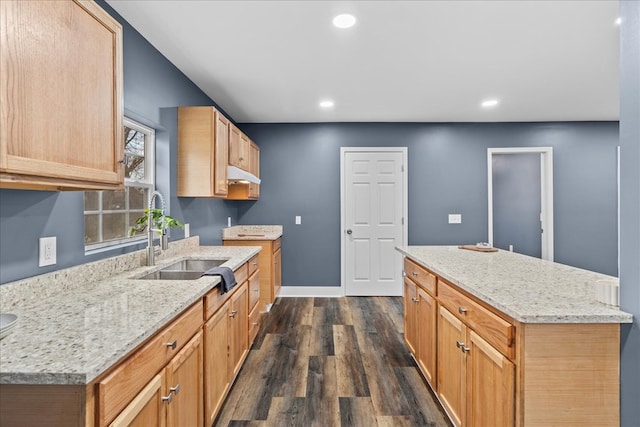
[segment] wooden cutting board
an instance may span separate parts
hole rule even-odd
[[[496,248],[492,247],[482,248],[478,247],[475,245],[459,245],[458,248],[481,252],[496,252],[499,250]]]

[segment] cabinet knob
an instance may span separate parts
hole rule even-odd
[[[458,310],[460,314],[466,314],[467,312],[467,308],[460,306],[459,306]]]
[[[412,297],[412,301],[415,303],[419,302],[419,299],[415,297]]]
[[[233,318],[237,315],[238,311],[239,310],[234,310],[229,314],[230,315],[228,316]]]
[[[465,343],[458,341],[456,341],[456,346],[464,353],[471,351],[469,347],[466,347]]]
[[[180,384],[178,384],[174,387],[170,387],[169,389],[170,393],[175,393],[177,395],[179,393],[180,389]]]
[[[171,348],[171,349],[175,350],[177,346],[177,342],[175,339],[174,341],[166,343],[166,346]]]
[[[418,275],[418,273],[416,272],[412,272],[412,275],[415,277],[419,276]]]
[[[172,402],[173,396],[171,392],[170,392],[168,396],[162,396],[161,399],[162,401],[166,401],[169,405]]]

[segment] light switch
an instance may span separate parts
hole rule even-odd
[[[296,225],[300,225],[301,223],[301,216],[295,216],[295,223]]]
[[[190,227],[189,223],[185,223],[184,226],[184,237],[186,238],[190,237]]]
[[[461,214],[449,214],[448,217],[448,223],[451,224],[460,224],[462,221]]]

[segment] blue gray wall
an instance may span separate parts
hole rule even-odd
[[[618,142],[618,122],[586,122],[582,123],[458,123],[446,124],[390,123],[244,124],[243,129],[261,147],[261,197],[259,201],[244,203],[238,207],[239,222],[243,224],[283,224],[283,286],[340,286],[340,147],[408,146],[409,210],[408,215],[409,245],[474,243],[487,240],[487,147],[552,146],[554,151],[555,260],[559,262],[617,276],[617,204],[616,153]],[[462,213],[462,224],[447,224],[447,213]],[[294,225],[295,215],[302,215],[302,225]]]
[[[622,21],[621,34],[620,115],[621,174],[620,217],[620,264],[621,308],[634,315],[634,323],[630,325],[623,325],[621,332],[621,426],[637,426],[640,419],[640,344],[640,327],[638,321],[640,317],[640,1],[621,1],[620,8]]]
[[[156,129],[156,184],[167,200],[171,215],[191,225],[191,235],[199,235],[203,244],[221,244],[220,229],[226,225],[228,215],[236,221],[236,203],[212,199],[176,198],[177,134],[177,105],[216,105],[213,101],[200,90],[136,31],[103,1],[97,2],[123,25],[124,63],[124,101],[125,115],[146,125]],[[0,284],[139,249],[142,245],[85,256],[84,241],[83,192],[49,192],[0,189]],[[57,265],[38,268],[38,239],[45,236],[57,236]],[[183,238],[182,230],[174,229],[171,236],[172,240]]]

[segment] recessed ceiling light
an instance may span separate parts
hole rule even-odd
[[[484,108],[489,108],[497,106],[499,102],[497,99],[487,99],[481,103],[481,106]]]
[[[349,28],[355,25],[356,19],[353,15],[349,14],[341,14],[334,17],[333,21],[333,25],[337,27],[338,28],[344,29]]]
[[[619,17],[614,21],[615,23],[615,25],[620,26],[622,21],[622,19],[623,18]]]
[[[321,108],[328,109],[333,107],[334,106],[334,102],[331,100],[324,100],[319,103],[319,104]]]

